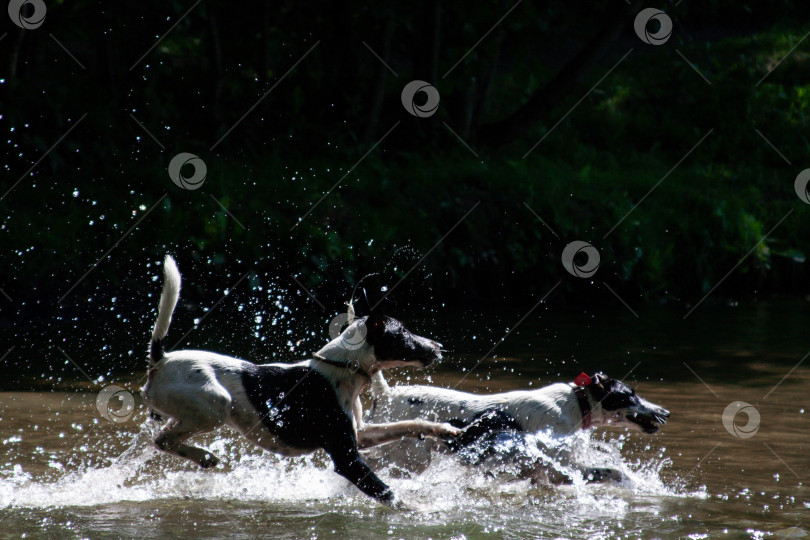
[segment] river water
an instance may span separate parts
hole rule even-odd
[[[436,456],[423,474],[408,475],[383,467],[379,472],[409,505],[407,510],[395,510],[373,503],[332,472],[323,455],[289,459],[263,453],[226,430],[200,438],[225,461],[218,469],[202,471],[179,459],[157,453],[148,441],[155,424],[147,419],[136,390],[142,373],[122,374],[114,383],[132,391],[136,410],[121,423],[103,418],[95,405],[100,385],[62,384],[59,391],[0,392],[0,537],[58,537],[299,538],[304,537],[401,538],[798,538],[810,536],[810,360],[802,362],[810,347],[807,325],[810,303],[803,299],[774,299],[740,306],[704,306],[684,320],[684,310],[667,307],[637,309],[638,318],[621,306],[576,314],[545,306],[523,322],[465,380],[460,388],[480,392],[536,387],[598,370],[631,383],[646,398],[671,410],[672,418],[656,435],[610,430],[576,434],[569,443],[582,449],[581,455],[621,468],[627,479],[618,485],[543,486],[493,477],[484,471],[463,467],[450,456]],[[391,374],[391,382],[453,385],[521,318],[519,312],[492,316],[459,314],[437,334],[426,332],[427,321],[414,325],[422,334],[438,335],[451,350],[444,362],[428,371],[400,370]],[[760,418],[748,426],[748,413],[739,412],[728,430],[722,421],[725,408],[736,400],[747,403]]]

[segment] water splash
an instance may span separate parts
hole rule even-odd
[[[84,459],[65,473],[63,464],[55,468],[63,475],[54,480],[50,475],[28,473],[19,464],[0,473],[0,507],[40,508],[102,505],[127,501],[149,501],[159,499],[235,500],[244,502],[283,503],[321,501],[330,505],[337,503],[352,508],[368,508],[368,499],[331,470],[331,464],[320,454],[298,458],[284,458],[259,450],[243,439],[228,433],[208,438],[204,443],[224,461],[216,470],[203,472],[188,462],[160,453],[149,442],[157,425],[147,420],[122,454],[105,465],[99,465],[93,449],[86,449]],[[493,473],[485,468],[464,466],[456,456],[436,454],[423,474],[402,474],[392,465],[381,468],[378,473],[407,503],[432,512],[454,512],[493,506],[538,505],[547,509],[564,501],[571,509],[619,515],[626,511],[629,499],[640,496],[671,497],[703,496],[702,492],[688,492],[668,486],[661,480],[661,471],[670,464],[667,457],[628,464],[621,458],[622,440],[594,441],[581,433],[565,444],[573,444],[579,461],[584,460],[593,465],[619,468],[626,479],[616,485],[590,485],[572,468],[567,469],[575,480],[572,485],[552,487]],[[563,442],[541,434],[537,437],[547,448],[554,449]]]

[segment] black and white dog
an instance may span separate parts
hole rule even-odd
[[[364,424],[359,395],[381,369],[404,365],[424,367],[441,358],[440,344],[412,333],[396,320],[374,311],[352,322],[340,335],[325,346],[311,359],[292,364],[278,363],[259,365],[239,359],[202,350],[186,350],[164,353],[163,345],[180,292],[180,274],[173,259],[167,255],[164,264],[164,281],[158,313],[150,344],[148,380],[142,391],[145,403],[156,415],[168,419],[154,440],[158,449],[194,461],[204,468],[216,466],[218,459],[207,450],[185,443],[191,436],[228,425],[262,448],[287,456],[295,456],[323,449],[332,459],[336,472],[355,484],[364,493],[386,504],[393,504],[395,497],[391,489],[377,477],[360,456],[358,450],[408,437],[430,436],[449,439],[460,434],[461,430],[448,424],[412,420],[378,424]]]
[[[452,446],[466,454],[468,462],[480,464],[486,461],[510,462],[519,466],[519,476],[536,479],[545,478],[555,482],[571,481],[568,477],[549,468],[549,460],[541,456],[527,439],[540,431],[559,436],[569,435],[580,429],[602,426],[630,427],[651,434],[659,430],[658,425],[666,422],[670,415],[669,411],[640,397],[629,385],[598,372],[592,376],[581,373],[572,384],[558,383],[534,390],[525,390],[486,395],[473,394],[445,388],[417,385],[389,386],[381,373],[374,374],[372,388],[375,401],[368,418],[370,422],[403,420],[417,418],[449,423],[465,429],[465,433],[453,442]],[[578,467],[587,480],[620,479],[618,471],[588,467]],[[564,461],[568,458],[555,452]]]

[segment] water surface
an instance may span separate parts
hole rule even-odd
[[[179,459],[157,453],[148,442],[154,424],[147,420],[136,391],[136,413],[123,424],[103,419],[94,405],[99,388],[112,382],[134,391],[142,373],[130,373],[100,384],[62,381],[61,391],[0,392],[0,532],[3,536],[156,537],[342,537],[466,538],[489,537],[798,538],[810,533],[808,392],[810,388],[810,363],[799,363],[809,348],[806,300],[775,300],[734,307],[705,307],[684,321],[682,312],[664,307],[639,311],[639,319],[622,308],[573,313],[546,306],[529,318],[465,379],[460,388],[481,392],[531,387],[573,378],[580,370],[601,370],[632,383],[643,396],[672,410],[672,420],[655,436],[615,430],[578,434],[570,443],[582,446],[583,455],[621,467],[628,479],[620,485],[539,486],[492,478],[483,471],[463,468],[450,457],[436,456],[424,474],[408,476],[385,468],[379,473],[408,503],[411,510],[393,510],[371,502],[333,472],[322,455],[289,460],[258,451],[224,429],[201,440],[227,461],[217,470],[201,471]],[[487,352],[523,313],[460,315],[433,333],[454,350],[443,363],[427,372],[400,370],[391,379],[397,383],[420,382],[451,386]],[[725,407],[733,401],[746,401],[761,414],[757,432],[750,438],[735,437],[720,421]],[[416,319],[419,331],[436,324]],[[739,414],[737,425],[743,426],[748,418]]]

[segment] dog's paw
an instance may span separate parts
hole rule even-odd
[[[395,496],[388,504],[389,507],[395,510],[402,511],[409,510],[410,506],[404,500],[397,496]]]
[[[453,439],[458,437],[464,433],[464,429],[457,428],[447,423],[441,423],[435,425],[433,432],[433,436],[443,439]]]
[[[439,424],[435,427],[433,436],[443,442],[453,452],[457,451],[460,447],[458,439],[464,434],[464,430],[453,426],[444,422],[443,424]]]
[[[199,462],[200,468],[207,469],[215,467],[219,463],[219,459],[211,453],[206,453],[205,455]]]
[[[394,491],[389,488],[382,495],[377,498],[379,502],[388,507],[395,510],[402,510],[407,508],[407,506]]]
[[[431,508],[414,500],[406,500],[396,495],[393,500],[389,503],[387,505],[394,510],[398,511],[419,512],[430,511]]]

